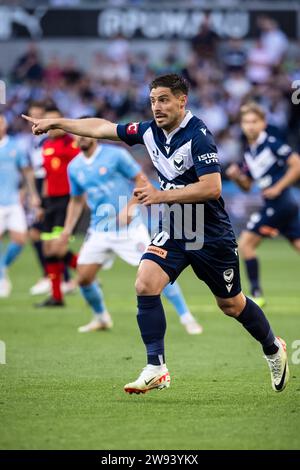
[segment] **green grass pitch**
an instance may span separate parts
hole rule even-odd
[[[260,347],[237,322],[222,315],[217,309],[213,298],[205,285],[196,279],[191,270],[187,270],[179,279],[191,309],[204,326],[204,334],[197,337],[189,337],[182,328],[172,308],[165,302],[168,321],[166,341],[167,361],[172,381],[170,389],[137,396],[127,396],[123,391],[123,385],[136,377],[144,365],[145,357],[137,326],[134,287],[135,269],[118,260],[112,270],[102,273],[101,277],[108,307],[114,318],[115,326],[113,331],[79,335],[76,328],[89,320],[89,310],[79,294],[68,296],[66,309],[48,310],[37,310],[32,307],[34,299],[28,295],[28,289],[38,277],[38,269],[29,246],[10,271],[14,286],[12,297],[0,302],[0,339],[6,343],[7,363],[0,366],[0,449],[7,449],[283,449],[300,449],[300,364],[291,364],[291,380],[287,389],[279,395],[271,390],[269,372]],[[268,303],[266,312],[276,333],[286,339],[291,360],[293,340],[300,339],[300,259],[284,241],[267,241],[261,248],[262,276]]]

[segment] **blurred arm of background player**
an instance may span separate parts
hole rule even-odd
[[[129,225],[133,218],[135,214],[135,211],[136,207],[139,203],[138,198],[133,194],[132,198],[130,200],[126,206],[122,209],[118,215],[118,218],[119,226],[124,226]],[[134,182],[135,186],[136,187],[140,185],[146,180],[148,181],[147,177],[142,173],[138,173],[136,176],[132,181]]]
[[[70,119],[63,118],[45,119],[35,119],[23,114],[21,116],[32,124],[32,130],[33,134],[38,135],[46,133],[51,129],[60,129],[72,134],[100,139],[120,140],[117,134],[117,124],[111,122],[104,119],[98,118]]]
[[[79,219],[85,205],[85,195],[81,195],[79,196],[72,196],[68,205],[66,218],[63,231],[60,236],[57,242],[61,247],[63,252],[63,249],[68,243],[70,237]],[[129,225],[134,215],[136,205],[138,204],[137,198],[133,196],[128,203],[120,212],[118,216],[119,225],[122,226]],[[140,183],[145,176],[140,172],[133,180],[136,185]]]
[[[283,190],[292,185],[300,179],[300,158],[298,154],[294,152],[289,157],[287,161],[288,167],[287,171],[282,178],[277,181],[274,185],[268,188],[263,191],[263,196],[268,199],[272,199],[278,197],[283,191]],[[227,176],[238,184],[243,190],[248,191],[251,189],[252,184],[252,180],[246,175],[242,172],[237,164],[233,164],[229,166],[226,172]]]
[[[41,202],[38,194],[36,188],[35,181],[34,172],[32,168],[28,166],[29,167],[26,167],[21,170],[24,178],[26,182],[28,188],[30,199],[30,204],[34,209],[38,209],[40,206]]]
[[[287,160],[288,169],[282,178],[277,181],[274,185],[268,188],[263,191],[263,196],[268,199],[272,199],[278,197],[283,191],[285,189],[297,182],[300,178],[300,156],[296,153],[292,153]]]
[[[250,191],[250,190],[252,186],[252,180],[248,176],[243,173],[237,164],[231,164],[226,171],[226,173],[227,177],[236,183],[242,190],[246,191]]]

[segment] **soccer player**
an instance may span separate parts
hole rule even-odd
[[[46,263],[42,245],[41,234],[43,227],[42,221],[43,213],[41,209],[38,214],[37,211],[26,207],[25,211],[28,225],[28,234],[34,249],[36,253],[38,262],[42,272],[42,276],[30,289],[30,295],[37,295],[48,294],[51,290],[51,283],[46,270]],[[46,174],[43,159],[43,147],[44,141],[48,138],[44,135],[40,136],[30,135],[29,138],[22,138],[22,145],[25,145],[35,176],[35,183],[40,199],[43,200],[45,185],[45,178]],[[29,104],[28,113],[30,117],[39,119],[43,117],[45,112],[45,104],[40,101],[33,101]],[[70,277],[67,266],[64,267],[64,281],[61,286],[63,293],[68,293],[75,289]]]
[[[162,230],[152,241],[141,261],[137,276],[136,287],[138,306],[137,320],[147,352],[147,365],[136,380],[125,385],[124,390],[129,393],[144,393],[153,389],[162,389],[170,386],[170,376],[165,361],[164,339],[166,328],[166,321],[160,297],[161,291],[170,281],[174,281],[187,266],[191,265],[197,277],[206,283],[214,295],[218,305],[225,314],[236,319],[261,344],[271,372],[272,388],[278,392],[284,389],[289,377],[287,354],[284,341],[275,337],[268,320],[259,306],[241,292],[237,244],[221,195],[221,179],[216,146],[212,136],[202,120],[186,110],[188,87],[184,79],[175,73],[155,78],[150,85],[150,100],[154,119],[150,121],[117,125],[104,119],[72,120],[68,119],[34,120],[27,117],[33,124],[32,131],[37,134],[56,128],[77,134],[101,139],[122,140],[130,145],[144,144],[159,175],[162,192],[146,181],[134,190],[139,202],[146,205],[166,203],[166,216],[175,203],[174,211],[161,224]],[[195,240],[191,241],[191,226],[197,227]],[[205,224],[202,223],[203,211]]]
[[[42,244],[40,237],[42,229],[42,224],[41,220],[42,214],[41,210],[39,214],[35,211],[30,210],[26,205],[25,210],[28,226],[28,234],[37,257],[42,273],[42,277],[30,288],[30,292],[32,295],[36,295],[48,293],[50,289],[50,282],[48,278],[45,266],[45,258],[43,253]],[[42,147],[44,142],[47,137],[43,135],[39,136],[32,135],[27,138],[22,139],[22,145],[26,146],[27,152],[30,158],[31,165],[33,169],[35,177],[35,184],[40,198],[42,201],[45,172],[43,165]],[[42,102],[34,101],[36,102],[31,102],[28,108],[28,114],[30,117],[39,119],[44,117],[45,110],[45,106]]]
[[[60,238],[61,244],[66,244],[79,218],[85,203],[85,194],[91,213],[91,218],[89,230],[79,256],[77,265],[78,277],[81,293],[91,308],[94,314],[93,320],[86,325],[79,328],[79,332],[88,332],[112,328],[112,320],[105,306],[102,290],[95,279],[98,271],[103,268],[110,268],[116,254],[133,266],[138,266],[141,257],[149,244],[150,240],[147,229],[138,213],[134,215],[135,207],[137,203],[136,198],[132,198],[133,184],[137,185],[142,183],[141,170],[128,151],[116,145],[98,144],[96,139],[84,137],[77,137],[77,144],[82,152],[68,165],[68,172],[71,190],[71,197],[68,207],[64,228]],[[189,334],[200,334],[202,329],[190,312],[178,285],[174,284],[166,286],[163,292],[175,308],[180,317],[181,322]],[[108,216],[112,217],[107,221]]]
[[[0,113],[0,214],[0,297],[7,297],[11,294],[12,285],[7,272],[9,266],[14,262],[21,252],[26,241],[26,236],[27,230],[25,214],[22,206],[20,202],[19,188],[20,178],[20,171],[25,179],[29,190],[30,198],[30,203],[35,210],[40,206],[40,201],[35,187],[33,170],[30,166],[26,153],[21,150],[16,139],[7,135],[7,123],[4,114]],[[7,230],[9,233],[10,241],[5,251],[1,249],[1,240],[3,235]]]
[[[250,283],[253,300],[262,307],[265,303],[259,275],[259,263],[256,250],[265,237],[274,237],[280,234],[287,238],[296,250],[300,252],[300,220],[298,206],[291,192],[291,187],[300,177],[300,159],[298,154],[291,149],[288,145],[266,132],[267,125],[264,110],[254,102],[243,105],[240,112],[241,118],[241,126],[248,143],[244,153],[242,165],[232,164],[227,171],[227,175],[243,189],[248,192],[251,188],[254,181],[261,188],[264,204],[260,211],[251,215],[249,222],[239,238],[239,251],[245,262],[247,274]]]
[[[66,265],[74,269],[76,268],[77,256],[69,250],[66,252],[62,251],[57,242],[63,228],[69,197],[70,190],[67,173],[67,167],[70,161],[80,152],[73,138],[62,130],[56,129],[48,132],[48,138],[44,141],[42,150],[43,154],[43,164],[46,172],[45,179],[45,196],[43,201],[45,213],[43,223],[43,231],[41,238],[43,241],[43,251],[45,258],[45,265],[46,271],[51,282],[51,295],[42,302],[35,305],[38,307],[58,307],[64,305],[63,294],[61,283],[63,273]],[[45,119],[56,119],[61,117],[60,111],[54,107],[48,107],[45,112]]]

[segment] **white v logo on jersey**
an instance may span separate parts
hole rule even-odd
[[[203,128],[202,128],[199,130],[203,132],[202,133],[206,136],[207,129]]]
[[[164,146],[165,149],[167,154],[169,154],[170,150],[170,147],[168,146]]]

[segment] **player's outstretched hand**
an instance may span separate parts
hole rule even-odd
[[[241,174],[241,172],[239,166],[236,164],[232,164],[227,168],[226,172],[226,176],[230,179],[234,180],[238,179]]]
[[[144,185],[140,187],[134,189],[134,195],[137,199],[139,203],[144,205],[147,206],[153,204],[159,204],[161,201],[161,191],[156,189],[145,176],[140,177],[144,183]]]
[[[32,133],[35,135],[39,135],[45,133],[46,133],[53,127],[54,121],[53,119],[35,119],[23,114],[22,113],[22,117],[26,120],[31,124],[32,124]]]

